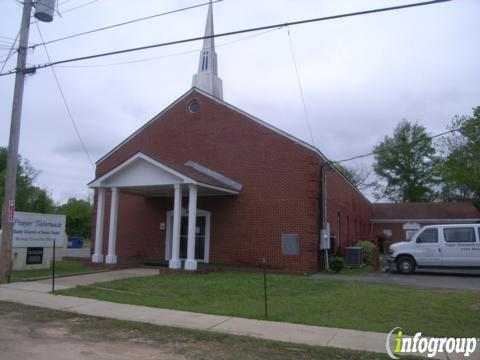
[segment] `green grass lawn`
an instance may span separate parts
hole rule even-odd
[[[268,304],[269,320],[372,331],[387,332],[396,326],[401,326],[409,335],[419,331],[426,335],[435,336],[478,337],[480,333],[480,292],[410,288],[396,286],[316,280],[284,275],[268,275]],[[258,273],[228,272],[219,272],[206,274],[172,274],[115,281],[57,291],[61,294],[92,298],[121,303],[126,303],[197,312],[260,319],[264,319],[263,276]]]
[[[83,261],[56,261],[56,268],[55,270],[56,276],[60,275],[64,275],[77,273],[92,272],[102,270],[102,268],[93,266]],[[11,277],[11,281],[23,281],[33,279],[46,277],[51,276],[52,273],[51,266],[50,269],[27,270],[19,271],[13,271]]]

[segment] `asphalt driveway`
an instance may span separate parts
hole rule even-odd
[[[334,280],[352,282],[361,282],[381,284],[405,286],[412,286],[426,288],[440,288],[449,289],[472,290],[480,291],[480,271],[456,271],[447,273],[443,272],[437,272],[420,271],[411,275],[404,275],[390,272],[370,273],[363,275],[352,276],[348,275],[335,274],[317,273],[310,276],[311,279]]]

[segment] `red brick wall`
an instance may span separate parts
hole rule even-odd
[[[336,238],[337,250],[341,255],[344,247],[353,245],[360,240],[372,240],[369,222],[371,212],[368,200],[364,197],[350,185],[346,181],[341,175],[333,171],[329,171],[327,178],[327,189],[328,197],[327,208],[328,220],[330,224],[330,234]]]
[[[264,256],[270,266],[305,271],[317,270],[317,244],[319,236],[319,188],[320,158],[308,149],[258,124],[239,113],[194,91],[103,160],[97,166],[97,176],[104,174],[139,151],[158,159],[182,164],[191,159],[241,183],[244,187],[239,195],[220,197],[198,197],[198,208],[212,211],[211,225],[210,262],[217,263],[260,265]],[[160,222],[165,222],[165,212],[172,208],[172,198],[146,198],[122,194],[120,198],[117,240],[117,256],[122,257],[139,257],[164,258],[165,232],[159,229]],[[349,213],[351,229],[349,237],[353,240],[353,219],[358,219],[359,223],[368,222],[368,202],[363,198],[337,174],[331,173],[329,177],[329,207],[335,215],[338,208],[346,217]],[[298,233],[300,240],[300,256],[285,256],[281,254],[281,233]],[[201,102],[199,113],[192,114],[187,109],[188,103],[195,98]],[[104,252],[108,239],[108,219],[109,195],[106,199],[106,216],[104,228]],[[358,234],[365,231],[357,227]]]

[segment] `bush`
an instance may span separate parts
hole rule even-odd
[[[376,245],[372,242],[367,240],[363,240],[356,243],[356,246],[363,248],[363,260],[366,265],[373,265],[373,258],[375,246]]]
[[[341,271],[344,267],[344,259],[341,257],[335,256],[337,257],[333,257],[330,261],[330,269],[335,272],[337,273]]]

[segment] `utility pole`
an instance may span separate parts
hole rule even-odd
[[[1,220],[2,232],[2,238],[0,250],[0,283],[5,283],[10,282],[10,277],[12,265],[12,252],[13,226],[15,211],[16,182],[18,153],[20,130],[25,75],[28,73],[34,73],[34,70],[25,68],[26,60],[28,49],[28,41],[32,8],[35,0],[24,0],[23,5],[17,60],[16,74],[12,110],[7,162],[7,166],[5,178],[5,185],[4,202],[2,208],[2,216]],[[35,5],[36,9],[35,16],[39,21],[46,22],[52,22],[55,9],[56,0],[36,0]]]
[[[2,239],[0,253],[0,283],[5,283],[10,282],[10,278],[12,263],[13,218],[15,202],[17,165],[19,140],[23,97],[26,59],[28,48],[28,42],[32,4],[32,0],[25,0],[23,6],[17,61],[16,75],[15,82],[8,150],[7,166],[5,178],[5,188],[4,203],[2,209]]]

